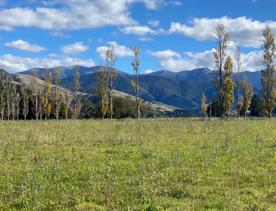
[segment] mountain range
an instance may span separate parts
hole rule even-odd
[[[158,71],[148,74],[139,74],[140,96],[143,100],[151,102],[158,102],[169,105],[187,111],[200,112],[201,97],[204,93],[208,102],[217,97],[216,87],[215,84],[216,72],[206,68],[200,68],[192,70],[188,70],[180,72],[175,72],[164,70]],[[103,70],[104,67],[99,66],[91,67],[86,67],[80,66],[81,84],[81,91],[90,94],[96,94],[97,90],[97,75],[99,71]],[[130,95],[135,95],[131,87],[131,81],[134,80],[134,75],[116,69],[117,76],[114,82],[114,89],[123,93]],[[253,86],[255,93],[259,93],[261,88],[261,71],[251,72],[246,71],[239,74],[235,73],[233,74],[233,78],[236,82],[239,76],[242,79],[246,79]],[[75,72],[74,67],[60,67],[62,80],[62,87],[70,89],[72,86]],[[42,79],[45,75],[46,69],[42,68],[37,69],[37,76]],[[32,75],[35,69],[31,69],[26,71],[20,72],[21,75]],[[48,69],[51,75],[54,76],[54,69]]]

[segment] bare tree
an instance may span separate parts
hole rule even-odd
[[[76,66],[74,67],[75,71],[75,74],[73,86],[74,96],[72,103],[73,104],[72,107],[73,107],[72,111],[72,115],[73,119],[78,119],[79,115],[80,115],[81,107],[81,97],[79,93],[80,87],[80,66]]]
[[[6,91],[5,89],[6,93],[6,114],[7,120],[10,120],[11,110],[11,89],[12,83],[10,78],[8,74],[7,76],[6,85]]]
[[[106,52],[106,66],[110,69],[108,70],[107,71],[107,81],[108,91],[108,95],[109,103],[108,101],[110,119],[114,118],[113,117],[113,93],[112,95],[113,87],[113,82],[116,76],[116,73],[114,69],[115,64],[116,60],[114,48],[113,46],[110,46],[108,50]]]
[[[55,102],[55,114],[56,120],[59,120],[59,116],[61,105],[61,95],[60,91],[61,81],[61,75],[60,70],[57,66],[57,68],[55,68],[55,90],[54,94]]]
[[[15,116],[16,120],[19,120],[20,112],[20,100],[21,98],[20,93],[16,92],[16,94],[14,98],[15,112]]]
[[[140,119],[140,107],[141,103],[139,99],[139,74],[140,58],[140,49],[137,47],[133,47],[131,48],[132,50],[134,55],[134,59],[132,63],[131,64],[133,68],[133,70],[135,74],[135,81],[136,82],[132,81],[132,86],[134,90],[136,97],[136,115],[137,119]]]
[[[39,118],[39,113],[40,115],[39,108],[39,93],[41,92],[38,86],[37,80],[38,74],[38,69],[34,69],[33,74],[33,97],[32,101],[33,100],[34,107],[35,117],[37,121]]]
[[[6,103],[6,73],[1,71],[0,74],[0,107],[1,119],[3,122],[4,118]]]
[[[241,55],[242,57],[241,53],[240,48],[238,45],[235,50],[235,58],[237,65],[237,96],[236,100],[237,104],[236,108],[237,110],[237,117],[239,117],[241,107],[240,90],[240,78],[241,64],[242,66],[241,61]]]
[[[37,109],[40,121],[43,119],[43,101],[44,97],[42,92],[39,88],[38,93],[38,111]]]
[[[51,76],[47,69],[46,75],[44,81],[44,90],[42,98],[42,107],[45,119],[46,120],[47,120],[51,113],[52,105],[50,100],[52,87],[51,82]]]
[[[11,98],[10,97],[11,110],[11,114],[12,120],[15,120],[16,116],[16,105],[17,89],[16,84],[12,83],[11,86],[11,90],[10,94]]]
[[[29,98],[28,93],[25,87],[26,86],[22,86],[21,88],[22,102],[23,108],[22,106],[22,111],[24,119],[25,120],[26,120],[29,112]]]
[[[242,108],[241,110],[244,115],[245,119],[246,118],[246,114],[248,111],[251,104],[251,101],[254,93],[253,90],[252,85],[247,82],[246,80],[242,80],[241,83],[242,99]]]
[[[218,94],[220,106],[220,115],[223,116],[223,103],[223,69],[224,61],[227,55],[226,54],[227,46],[228,48],[229,37],[228,33],[225,31],[224,26],[223,24],[218,24],[216,28],[216,36],[217,46],[216,50],[213,55],[214,55],[217,71],[218,75],[217,76]]]
[[[207,104],[205,95],[203,93],[201,100],[201,110],[205,117],[207,117],[207,113],[208,105]]]
[[[65,95],[63,103],[64,107],[64,113],[66,121],[68,118],[68,114],[69,112],[72,99],[71,98],[69,95]]]

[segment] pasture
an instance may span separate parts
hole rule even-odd
[[[161,119],[159,120],[122,120],[102,121],[98,120],[60,121],[34,122],[36,121],[0,122],[0,210],[157,210],[276,210],[276,120],[213,120],[207,121],[188,119]]]

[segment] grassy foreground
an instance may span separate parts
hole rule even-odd
[[[89,121],[9,122],[0,122],[0,210],[20,209],[29,210],[177,210],[276,210],[276,120],[258,120],[246,121],[240,120],[222,121],[218,120],[208,121],[188,120],[142,120],[138,122],[133,120],[117,121]]]

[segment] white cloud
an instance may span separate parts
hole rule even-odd
[[[167,50],[152,52],[153,51],[149,51],[149,54],[158,59],[165,60],[163,59],[176,58],[178,59],[182,57],[181,56],[178,52],[176,52],[170,49],[167,49]]]
[[[81,65],[84,66],[95,66],[95,62],[91,59],[87,60],[71,57],[54,55],[50,55],[46,58],[36,58],[22,57],[16,56],[9,54],[7,54],[0,57],[0,67],[4,69],[12,72],[16,72],[25,70],[37,67],[46,67],[67,66]]]
[[[108,46],[101,46],[96,49],[97,52],[99,56],[103,59],[105,59],[106,55],[106,51],[110,48],[108,47],[111,46],[114,48],[115,56],[118,57],[128,57],[133,56],[133,54],[132,50],[128,47],[121,45],[120,45],[113,41],[114,42],[110,42],[109,41]]]
[[[158,27],[160,23],[158,20],[150,20],[149,22],[148,20],[148,25],[152,26],[153,27]]]
[[[62,50],[64,54],[70,55],[82,53],[88,50],[89,49],[88,46],[84,45],[82,42],[78,42],[76,43],[70,44],[63,47]]]
[[[51,30],[74,30],[88,28],[95,28],[107,26],[129,25],[136,23],[130,16],[130,12],[129,11],[130,5],[136,2],[142,2],[149,9],[156,9],[163,0],[91,0],[62,0],[51,2],[45,6],[43,3],[39,6],[35,8],[25,7],[19,7],[0,9],[0,28],[3,30],[11,30],[17,27],[32,27]],[[58,8],[53,6],[58,3]]]
[[[214,49],[201,52],[185,52],[182,54],[169,50],[154,52],[151,53],[151,55],[158,59],[160,63],[161,68],[176,72],[180,71],[189,70],[197,68],[208,68],[214,70],[215,68],[215,64],[213,56]],[[262,62],[262,51],[253,51],[246,53],[242,53],[242,57],[241,62],[242,64],[241,71],[259,71],[263,69]],[[237,70],[234,52],[234,45],[229,49],[228,54],[232,57],[234,64],[234,72]],[[168,52],[175,52],[169,54]]]
[[[147,69],[143,72],[146,74],[149,74],[153,72],[153,70],[151,69]]]
[[[244,17],[233,18],[225,17],[220,18],[216,18],[212,19],[208,18],[196,18],[188,25],[175,22],[172,22],[170,28],[169,33],[178,33],[182,34],[186,36],[192,37],[198,40],[214,40],[215,34],[215,29],[218,23],[224,24],[226,30],[230,35],[230,39],[242,46],[249,47],[257,48],[261,47],[263,38],[262,37],[262,31],[267,23],[276,34],[276,22],[262,22]]]
[[[147,34],[155,34],[156,32],[147,26],[144,26],[135,25],[131,26],[127,26],[121,29],[121,33],[122,32],[126,34],[131,34],[141,36],[143,36]]]
[[[23,40],[18,40],[10,42],[9,42],[5,44],[5,47],[9,48],[13,48],[24,51],[35,52],[40,52],[46,50],[45,48],[36,44],[31,44]]]

